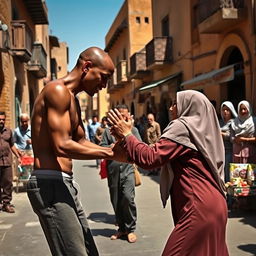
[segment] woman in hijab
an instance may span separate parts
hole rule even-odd
[[[255,121],[251,114],[251,110],[250,103],[244,100],[239,103],[238,108],[238,117],[234,119],[231,125],[231,140],[233,143],[233,163],[256,163],[255,154],[256,153],[255,146]]]
[[[216,113],[210,101],[201,93],[193,90],[177,92],[177,104],[175,101],[170,108],[173,121],[167,126],[159,141],[150,147],[144,143],[137,140],[131,133],[131,121],[126,122],[116,110],[111,110],[109,114],[109,118],[113,126],[112,129],[116,137],[122,138],[117,146],[116,150],[120,150],[120,146],[128,155],[128,159],[144,169],[150,169],[162,166],[160,185],[161,196],[164,207],[170,195],[171,197],[172,213],[174,221],[175,227],[168,240],[162,254],[164,256],[185,255],[210,256],[227,256],[228,254],[225,237],[227,218],[227,207],[225,199],[224,184],[223,180],[224,172],[224,147],[222,138]]]
[[[233,119],[237,117],[237,113],[233,105],[230,101],[226,101],[221,104],[221,118],[220,122],[221,132],[224,144],[225,152],[225,182],[231,181],[230,180],[229,169],[229,165],[232,161],[233,151],[233,147],[232,143],[230,139],[230,134],[231,124],[233,120]]]

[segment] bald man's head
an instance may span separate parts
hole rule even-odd
[[[110,58],[108,54],[103,50],[101,48],[95,47],[91,47],[87,49],[80,53],[77,65],[79,65],[83,64],[84,61],[90,61],[92,62],[92,66],[96,66],[101,68],[106,66],[106,62],[109,62]]]
[[[154,115],[150,113],[150,114],[147,115],[147,119],[149,124],[153,124],[154,120],[155,120]]]

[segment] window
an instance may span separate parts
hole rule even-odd
[[[145,23],[149,24],[149,18],[148,17],[144,17],[144,19]]]
[[[161,23],[162,27],[162,36],[169,36],[169,19],[168,15],[163,18]]]
[[[140,17],[137,16],[136,19],[136,23],[140,24],[141,20],[140,22]]]

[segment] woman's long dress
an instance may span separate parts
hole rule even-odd
[[[227,208],[225,198],[219,190],[217,184],[212,175],[208,165],[201,153],[167,139],[162,139],[151,148],[139,141],[133,136],[127,136],[124,146],[128,152],[129,157],[138,165],[145,169],[150,169],[161,166],[170,161],[174,174],[174,179],[170,193],[171,197],[172,214],[173,216],[175,227],[170,236],[163,251],[163,256],[184,256],[188,255],[193,256],[227,256],[228,254],[225,237],[227,218]]]

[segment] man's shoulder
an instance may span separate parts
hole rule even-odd
[[[4,131],[7,135],[8,132],[8,134],[12,134],[12,129],[8,127],[4,127],[3,133]]]
[[[134,125],[132,128],[132,134],[134,132],[138,132],[138,130]]]
[[[53,91],[58,91],[56,92],[67,91],[68,93],[69,89],[64,85],[64,82],[62,80],[58,79],[59,80],[55,80],[50,82],[45,86],[43,91],[42,92],[46,93],[46,94]]]
[[[45,87],[41,93],[42,97],[50,103],[55,103],[53,104],[60,103],[61,103],[62,107],[65,103],[69,103],[71,99],[71,91],[64,85],[63,81],[59,80],[55,80],[53,81],[48,83]]]
[[[160,127],[160,124],[158,122],[154,121],[155,126]]]

